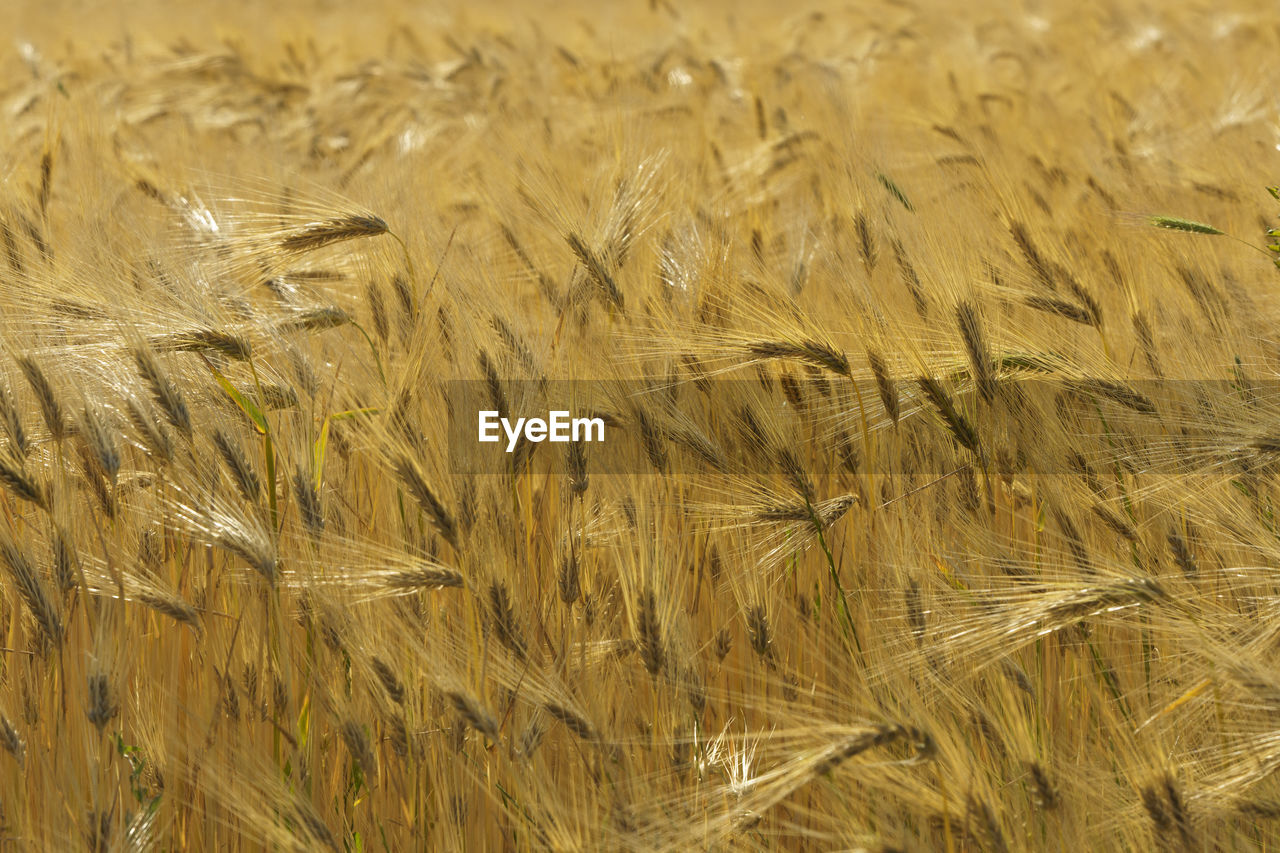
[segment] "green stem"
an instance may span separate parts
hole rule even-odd
[[[848,606],[846,594],[836,567],[833,554],[825,538],[822,524],[815,511],[807,494],[804,494],[806,509],[815,528],[819,544],[826,558],[828,564],[830,575],[837,593],[837,611],[843,620],[860,657],[863,652],[859,637]]]

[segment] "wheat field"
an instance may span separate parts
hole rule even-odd
[[[1275,850],[1280,847],[1280,354],[1279,219],[1280,19],[1260,4],[876,0],[854,4],[581,4],[103,3],[14,1],[0,76],[0,848],[28,850]],[[478,406],[518,418],[569,408],[606,423],[604,442],[479,447],[471,430]]]

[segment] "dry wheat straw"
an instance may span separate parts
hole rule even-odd
[[[0,454],[0,483],[17,497],[44,509],[48,509],[46,490],[35,480],[27,474],[20,464]]]
[[[909,259],[901,242],[895,238],[892,245],[900,276],[903,283],[912,299],[916,311],[921,319],[927,321],[929,317],[929,304],[924,287],[914,266]]]
[[[25,273],[26,269],[16,237],[9,222],[0,215],[0,238],[4,245],[6,258],[12,271],[19,274]]]
[[[666,645],[655,594],[652,589],[647,589],[639,595],[637,603],[636,628],[641,659],[647,671],[655,677],[663,668],[667,659]]]
[[[410,286],[409,280],[405,276],[397,274],[392,279],[392,286],[400,311],[399,327],[402,340],[407,343],[417,325],[418,315],[417,301]],[[442,313],[444,308],[441,306]]]
[[[261,493],[261,484],[251,464],[239,446],[227,433],[220,429],[215,429],[213,436],[214,444],[226,467],[242,496],[250,502],[257,502]]]
[[[498,640],[520,661],[526,660],[528,652],[511,603],[510,593],[504,583],[495,580],[489,587],[490,614]]]
[[[957,305],[956,312],[957,321],[974,376],[978,392],[987,403],[994,402],[995,384],[992,369],[994,361],[987,346],[981,322],[975,307],[970,301],[962,301]]]
[[[370,279],[366,285],[366,299],[369,305],[373,328],[376,336],[384,346],[388,343],[389,327],[383,289],[376,280]]]
[[[1193,578],[1198,574],[1198,567],[1194,555],[1187,542],[1177,529],[1171,529],[1167,534],[1166,538],[1177,565],[1186,577]]]
[[[352,758],[356,762],[367,777],[373,777],[376,772],[376,763],[368,737],[363,726],[354,720],[347,720],[341,725],[340,729],[343,740]]]
[[[732,648],[732,634],[729,628],[726,626],[717,631],[713,644],[713,653],[718,661],[723,662]]]
[[[1089,310],[1076,304],[1059,298],[1036,295],[1026,296],[1024,302],[1031,308],[1065,318],[1072,321],[1086,325],[1094,325],[1094,317]]]
[[[1157,580],[1150,578],[1132,578],[1101,587],[1083,590],[1048,604],[1044,611],[1048,619],[1064,623],[1074,619],[1092,616],[1109,609],[1159,601],[1167,599],[1167,592]]]
[[[371,664],[380,683],[390,699],[397,705],[403,705],[406,697],[406,691],[403,684],[389,665],[376,655],[371,658]]]
[[[571,493],[575,496],[581,498],[588,489],[590,481],[587,471],[587,463],[585,443],[576,441],[569,443],[566,453],[566,461],[568,481]]]
[[[60,592],[66,593],[77,586],[81,571],[74,545],[60,525],[53,524],[51,534],[51,545],[53,560],[53,576]]]
[[[98,672],[88,675],[88,697],[89,705],[86,712],[89,720],[100,731],[119,714],[120,708],[107,675]]]
[[[303,253],[337,242],[388,233],[388,227],[385,221],[370,214],[350,214],[325,221],[312,224],[285,235],[279,241],[278,246],[285,251]]]
[[[774,662],[773,657],[773,642],[772,633],[766,611],[762,605],[755,605],[748,609],[746,616],[747,626],[752,648],[756,654],[772,666]]]
[[[241,557],[270,584],[274,586],[277,582],[279,565],[276,550],[265,531],[229,514],[210,513],[208,517],[199,521],[199,525],[206,528],[212,535],[213,543],[224,549]]]
[[[1033,241],[1027,228],[1022,222],[1012,221],[1009,225],[1009,231],[1022,255],[1035,274],[1042,286],[1050,292],[1056,292],[1057,287],[1049,264],[1041,254]]]
[[[1069,381],[1067,386],[1086,394],[1097,394],[1133,411],[1146,415],[1156,415],[1157,411],[1154,402],[1137,390],[1121,382],[1110,380],[1091,378],[1090,379]]]
[[[139,602],[179,623],[188,625],[198,629],[200,625],[199,614],[196,609],[176,595],[163,593],[143,593],[136,596]]]
[[[130,393],[125,398],[126,415],[140,437],[147,451],[164,463],[172,463],[174,458],[174,450],[169,434],[161,423],[154,417],[153,412]]]
[[[1138,533],[1129,523],[1106,507],[1100,504],[1096,504],[1091,507],[1091,511],[1109,528],[1118,535],[1132,542],[1138,542]]]
[[[1154,338],[1149,322],[1143,313],[1135,311],[1131,316],[1131,321],[1145,360],[1152,373],[1158,378],[1163,376],[1156,350]]]
[[[949,395],[938,380],[928,375],[918,377],[917,382],[946,424],[952,436],[959,445],[975,453],[981,452],[977,433],[967,418],[963,416],[955,406]]]
[[[150,350],[140,347],[135,347],[132,354],[135,363],[142,377],[146,382],[158,407],[170,424],[181,432],[185,437],[190,438],[192,433],[192,424],[190,412],[183,396],[162,369]]]
[[[583,741],[591,742],[597,739],[596,731],[586,719],[566,706],[553,702],[546,702],[543,707],[549,714],[564,725],[570,732]]]
[[[606,268],[600,256],[589,248],[578,234],[570,232],[565,238],[570,247],[583,265],[592,281],[597,287],[608,303],[620,311],[625,309],[624,297],[614,278]]]
[[[64,625],[54,605],[34,567],[17,545],[6,537],[0,538],[0,556],[14,581],[18,592],[26,603],[39,626],[48,640],[56,645],[64,637]]]
[[[52,182],[53,160],[53,153],[48,147],[50,141],[46,139],[46,147],[42,154],[40,164],[40,180],[37,195],[37,204],[41,218],[47,221],[48,213],[48,206]]]
[[[458,544],[456,523],[453,516],[432,490],[415,462],[407,456],[401,456],[395,463],[396,473],[420,506],[427,514],[445,541],[456,548]]]
[[[1101,305],[1093,294],[1082,284],[1064,267],[1057,267],[1056,272],[1056,277],[1065,283],[1068,289],[1082,305],[1089,318],[1089,324],[1101,329],[1103,318]]]
[[[16,728],[5,714],[0,713],[0,744],[17,762],[20,766],[25,763],[26,743]]]
[[[0,418],[3,422],[5,431],[9,439],[9,448],[11,453],[16,459],[21,460],[25,458],[27,451],[27,440],[17,403],[7,385],[0,383]]]
[[[455,570],[436,566],[424,566],[416,568],[391,571],[381,576],[383,582],[388,588],[402,590],[452,588],[461,588],[465,586],[463,576]]]
[[[148,345],[158,352],[204,352],[217,353],[236,360],[248,360],[252,353],[250,342],[239,336],[211,329],[192,329],[184,331],[152,336],[147,341]]]
[[[571,552],[562,559],[557,580],[560,599],[565,605],[571,605],[578,600],[581,594],[581,589],[578,558],[576,554]]]
[[[1037,805],[1044,810],[1053,810],[1059,807],[1060,801],[1058,790],[1050,779],[1043,766],[1038,761],[1027,761],[1027,768],[1031,783],[1033,798]]]
[[[97,467],[114,485],[119,471],[121,461],[114,434],[105,422],[97,409],[87,405],[82,414],[82,425],[81,434],[93,455],[93,459]]]
[[[900,413],[899,397],[896,385],[888,369],[882,353],[868,348],[867,353],[868,363],[871,369],[882,404],[891,421],[896,425],[899,421]]]
[[[293,490],[302,520],[309,534],[316,537],[324,530],[324,517],[319,495],[316,489],[313,479],[305,468],[299,467],[294,473],[292,480]]]
[[[283,320],[275,324],[275,331],[280,334],[298,331],[309,332],[322,331],[350,324],[352,320],[349,314],[340,307],[328,305],[299,309],[294,311]]]
[[[34,392],[47,428],[54,441],[61,441],[68,433],[67,423],[61,406],[46,375],[34,359],[28,356],[18,356],[16,361]]]
[[[447,697],[462,720],[469,726],[495,742],[498,740],[498,725],[494,718],[471,696],[460,690],[446,692]]]
[[[780,340],[762,340],[744,343],[743,347],[747,353],[754,357],[762,359],[792,359],[801,361],[844,376],[850,375],[850,368],[847,356],[832,346],[816,340],[803,340],[796,342]]]
[[[166,12],[163,51],[128,31],[108,45],[70,28],[51,40],[30,26],[4,80],[11,177],[0,186],[0,332],[30,391],[0,382],[4,660],[0,747],[17,761],[0,780],[5,836],[35,848],[410,849],[1251,849],[1275,846],[1275,738],[1273,470],[1280,455],[1268,375],[1272,269],[1211,226],[1177,217],[1137,217],[1147,232],[1113,226],[1134,186],[1252,228],[1245,194],[1151,153],[1168,125],[1227,128],[1180,140],[1177,161],[1253,162],[1267,122],[1216,97],[1239,67],[1266,67],[1278,37],[1259,10],[1161,8],[1161,32],[1197,32],[1230,18],[1230,52],[1184,43],[1172,101],[1143,74],[1110,74],[1100,122],[1092,87],[1051,85],[1079,77],[1080,56],[1105,56],[1111,70],[1150,65],[1151,41],[1067,15],[1045,27],[986,27],[995,7],[958,8],[944,26],[905,4],[801,13],[743,9],[751,25],[724,29],[710,12],[659,1],[636,13],[624,56],[608,55],[613,18],[588,31],[553,13],[539,34],[454,20],[429,44],[412,27],[355,28],[339,52],[301,15],[286,29],[224,15],[225,45]],[[467,416],[446,382],[474,378],[479,398],[511,419],[551,409],[553,382],[591,375],[638,398],[574,399],[569,407],[610,417],[607,445],[541,449],[527,440],[495,476],[451,475],[445,433]],[[355,204],[249,173],[366,190],[404,235]],[[1050,85],[1052,104],[993,85],[996,64]],[[847,37],[883,21],[873,63],[849,63]],[[915,118],[851,147],[884,105]],[[447,276],[422,255],[447,234],[454,248]],[[866,374],[855,378],[846,347],[864,351]],[[219,187],[195,161],[233,171]],[[1146,386],[1140,375],[1208,380]],[[620,457],[645,474],[605,474]]]
[[[860,210],[854,217],[855,231],[857,235],[859,256],[866,272],[869,277],[874,273],[877,261],[877,250],[874,238],[866,215]]]
[[[827,775],[843,763],[871,749],[882,747],[903,739],[918,740],[920,736],[908,728],[900,725],[881,725],[872,728],[865,732],[851,737],[832,747],[830,753],[814,766],[814,775]]]

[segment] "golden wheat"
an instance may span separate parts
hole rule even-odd
[[[0,565],[0,844],[20,849],[1271,850],[1280,842],[1280,564],[1276,230],[1276,131],[1267,81],[1280,71],[1280,35],[1257,4],[1039,7],[990,0],[948,10],[894,1],[808,11],[777,4],[597,6],[496,2],[432,13],[392,0],[354,10],[303,0],[249,12],[177,3],[30,4],[13,10],[14,47],[0,59]],[[600,420],[606,440],[545,446],[531,428],[491,446],[474,440],[477,408],[513,421],[567,409]]]

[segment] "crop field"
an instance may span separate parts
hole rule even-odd
[[[458,850],[1277,851],[1280,841],[1280,269],[1280,89],[1280,17],[1261,3],[1017,2],[681,3],[102,3],[14,0],[0,61],[0,848],[22,850]]]

